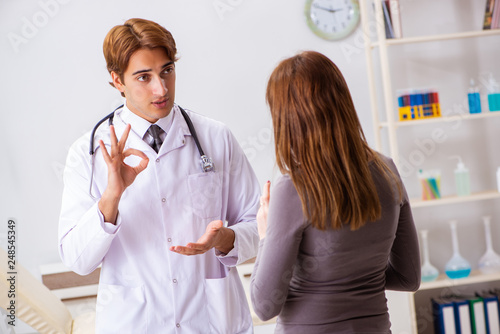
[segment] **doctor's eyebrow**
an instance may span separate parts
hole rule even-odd
[[[151,69],[145,69],[143,70],[139,70],[131,74],[133,75],[133,76],[137,74],[150,72],[153,70]],[[171,65],[175,63],[172,61],[169,62],[162,66],[162,70]]]

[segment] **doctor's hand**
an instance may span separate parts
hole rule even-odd
[[[225,254],[232,250],[234,246],[235,235],[233,230],[223,226],[223,222],[220,220],[209,222],[204,234],[200,237],[196,243],[189,243],[185,246],[174,246],[170,247],[170,250],[183,255],[195,255],[202,254],[214,248]]]
[[[270,194],[270,181],[267,181],[263,188],[262,195],[260,199],[260,207],[257,214],[258,231],[260,239],[262,239],[265,237],[267,228],[267,217],[269,208]]]
[[[110,125],[111,150],[108,152],[102,140],[99,141],[102,154],[108,168],[108,183],[106,188],[102,195],[98,205],[100,210],[104,217],[105,222],[115,223],[118,212],[118,207],[119,201],[125,189],[133,183],[137,175],[143,171],[147,167],[149,160],[147,156],[141,151],[132,148],[124,149],[126,141],[130,132],[131,126],[128,124],[125,129],[119,142],[114,129],[114,126]],[[138,165],[133,167],[128,165],[124,162],[125,158],[132,155],[138,156],[142,159]]]

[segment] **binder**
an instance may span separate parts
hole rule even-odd
[[[499,301],[498,296],[491,293],[482,293],[477,295],[483,299],[485,319],[486,326],[486,330],[487,334],[500,334],[500,328],[499,305]]]
[[[487,334],[485,316],[483,299],[479,297],[469,299],[470,314],[472,329],[472,334]]]
[[[454,308],[454,303],[450,299],[442,298],[432,299],[433,314],[435,334],[456,334],[456,326]]]
[[[458,334],[472,334],[472,330],[470,314],[470,309],[468,300],[464,298],[457,298],[453,300],[455,320],[456,332]]]

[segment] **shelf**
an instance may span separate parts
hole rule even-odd
[[[488,191],[484,192],[471,194],[470,196],[450,196],[432,200],[428,200],[410,199],[410,204],[412,208],[428,207],[433,206],[452,204],[484,200],[500,198],[500,193],[497,191]]]
[[[500,273],[488,274],[483,274],[479,271],[472,271],[469,277],[458,279],[452,279],[448,278],[445,274],[441,274],[436,281],[430,282],[422,282],[420,287],[418,291],[449,287],[487,282],[492,281],[500,281]]]
[[[479,37],[487,36],[500,35],[500,29],[493,29],[491,30],[484,30],[465,32],[460,33],[444,34],[428,36],[413,37],[396,39],[386,39],[386,46],[394,45],[407,44],[428,42],[437,41],[449,40],[456,39],[461,39]],[[380,43],[379,42],[370,43],[372,48],[378,47]]]
[[[381,1],[369,0],[359,1],[363,31],[365,55],[376,150],[383,152],[385,147],[384,139],[387,138],[389,155],[400,169],[400,154],[404,149],[398,148],[402,145],[398,139],[400,135],[407,137],[411,133],[404,133],[405,129],[409,130],[408,126],[415,126],[436,124],[440,126],[457,123],[466,120],[486,119],[490,121],[497,122],[492,117],[500,116],[500,113],[486,111],[479,114],[468,114],[468,109],[461,113],[447,113],[446,117],[399,122],[398,104],[392,80],[395,75],[390,56],[390,52],[395,52],[403,56],[407,53],[412,52],[413,47],[391,47],[395,45],[407,45],[422,43],[436,43],[428,45],[420,45],[426,49],[440,41],[450,41],[455,40],[462,44],[461,40],[494,36],[483,42],[497,42],[500,35],[500,29],[471,31],[465,32],[401,38],[397,39],[386,39],[384,20],[384,10]],[[394,315],[393,327],[399,332],[412,333],[428,333],[432,333],[432,311],[430,307],[430,298],[438,297],[449,288],[458,287],[454,290],[467,290],[489,285],[500,287],[500,273],[486,275],[474,270],[468,278],[452,280],[443,274],[436,281],[422,283],[420,288],[416,293],[410,292],[399,294],[389,295],[394,307],[391,311],[391,319]],[[463,206],[467,203],[496,199],[500,199],[500,192],[493,190],[472,194],[468,196],[449,196],[434,200],[423,201],[418,198],[410,199],[411,208],[423,208],[432,207],[442,213],[443,208],[436,206],[459,204],[455,207]],[[426,24],[425,19],[409,16],[416,23]],[[429,77],[429,80],[439,79],[439,72]],[[374,26],[376,30],[376,41],[372,39]],[[381,88],[376,78],[381,80]],[[421,328],[422,321],[426,328]],[[372,8],[373,4],[375,8],[374,15]],[[487,203],[489,206],[497,203]],[[456,7],[462,9],[460,5]],[[385,122],[380,121],[385,118]],[[404,129],[398,131],[400,127]]]
[[[419,125],[424,125],[432,123],[449,122],[454,121],[458,118],[462,120],[469,120],[489,118],[496,117],[500,116],[500,112],[484,112],[476,114],[456,114],[452,116],[439,117],[435,118],[424,119],[403,121],[398,121],[394,122],[394,127],[399,127]],[[389,127],[388,122],[383,122],[379,123],[379,127]]]

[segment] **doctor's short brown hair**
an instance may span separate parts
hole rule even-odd
[[[146,49],[163,48],[166,52],[169,59],[173,61],[177,60],[176,55],[177,51],[175,41],[173,37],[169,31],[160,25],[152,21],[138,18],[133,18],[128,20],[122,25],[117,25],[110,30],[104,40],[103,47],[103,51],[109,73],[115,72],[123,83],[123,76],[128,66],[131,56],[138,50],[146,48]],[[114,88],[114,83],[110,83]]]

